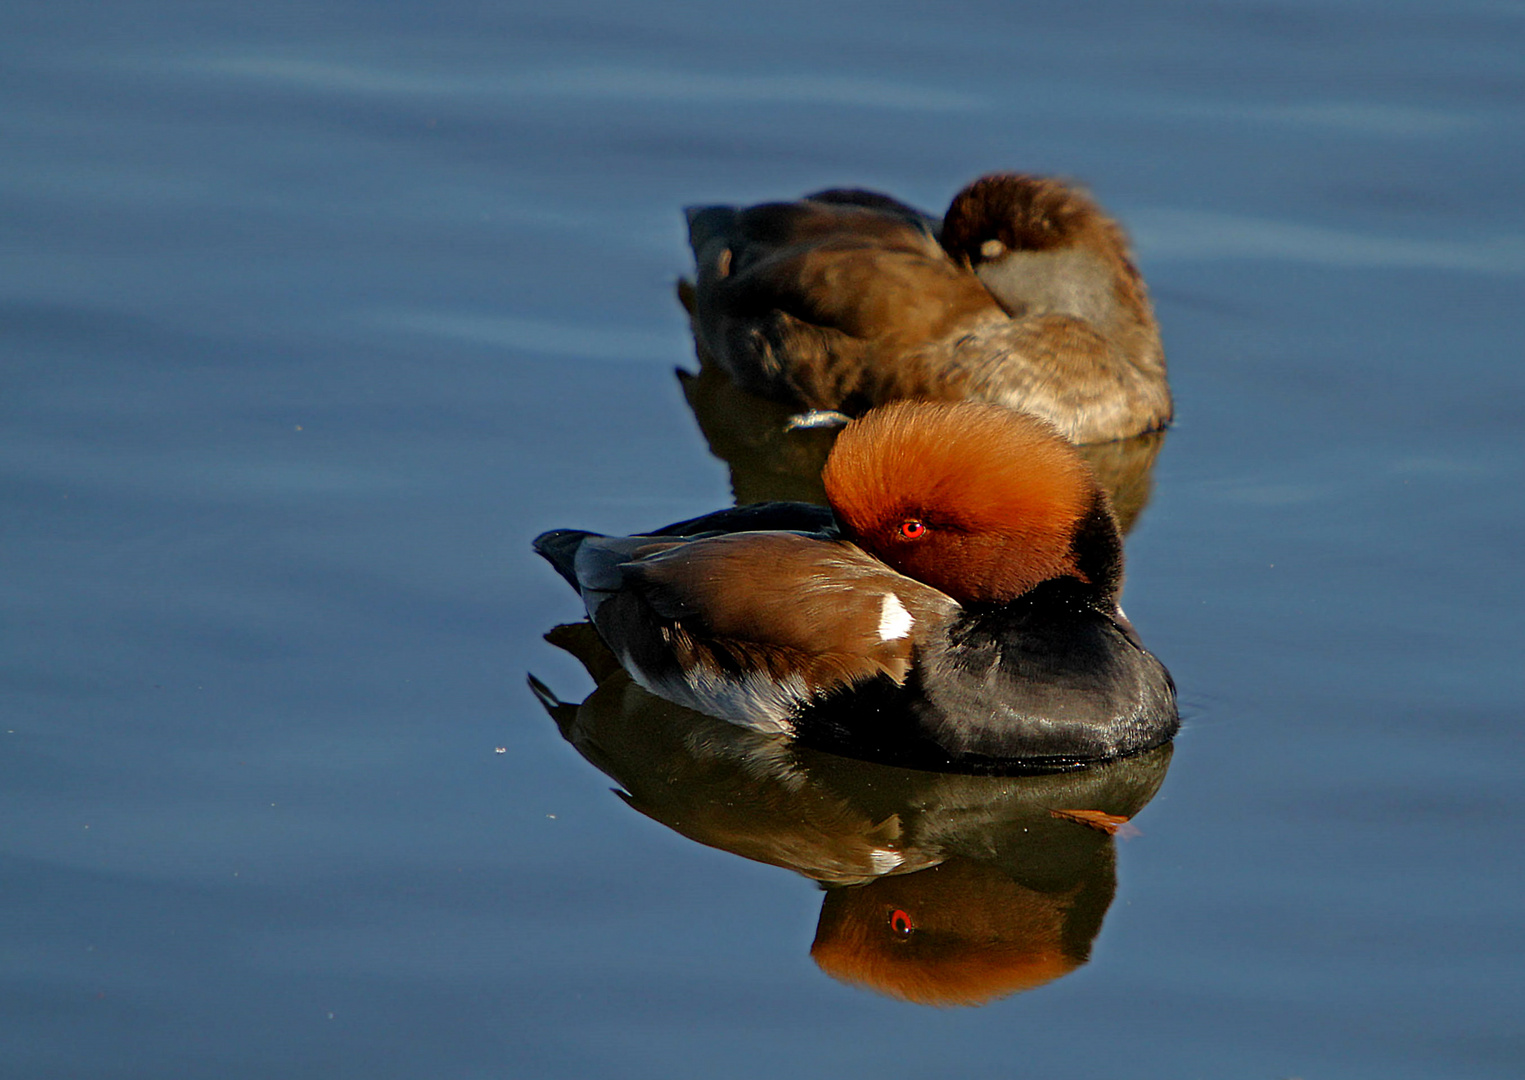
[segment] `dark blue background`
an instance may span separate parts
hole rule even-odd
[[[0,745],[0,1074],[18,1077],[765,1077],[792,1075],[1305,1078],[1514,1077],[1523,1063],[1521,845],[1522,281],[1525,277],[1525,13],[1487,2],[913,4],[53,3],[0,13],[0,517],[4,554]],[[1181,416],[1156,470],[1156,498],[1131,540],[1127,611],[1181,684],[1187,721],[1166,786],[1119,852],[1119,892],[1088,966],[1049,986],[973,1011],[922,1010],[833,983],[807,957],[819,895],[805,879],[692,844],[626,809],[567,745],[523,686],[528,669],[572,697],[588,680],[538,636],[577,605],[527,542],[550,525],[631,530],[725,505],[726,473],[707,453],[670,371],[691,353],[671,282],[688,268],[680,208],[691,202],[760,200],[846,183],[881,188],[937,211],[968,178],[1003,167],[1080,176],[1132,229],[1164,329]]]

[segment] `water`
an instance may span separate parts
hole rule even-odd
[[[1521,789],[1520,298],[1525,231],[1518,195],[1525,16],[1497,3],[1123,5],[1016,12],[1000,5],[908,6],[182,4],[146,2],[8,8],[2,19],[0,238],[6,628],[0,741],[0,1073],[16,1077],[1034,1075],[1077,1077],[1505,1077],[1521,1072],[1522,859],[1510,816]],[[877,187],[937,211],[973,175],[1007,166],[1079,176],[1132,228],[1164,329],[1180,411],[1129,546],[1128,613],[1181,684],[1187,722],[1160,790],[1115,850],[1115,895],[1083,966],[980,1008],[926,1009],[832,980],[809,957],[823,895],[805,876],[696,843],[624,805],[524,686],[529,671],[573,701],[592,688],[580,665],[539,638],[577,606],[527,541],[557,524],[623,531],[724,506],[731,495],[670,371],[691,356],[672,281],[687,269],[681,206],[782,197],[841,183]]]

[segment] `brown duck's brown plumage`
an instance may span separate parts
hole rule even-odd
[[[1149,299],[1120,227],[1077,187],[1052,179],[1005,172],[977,180],[955,198],[942,223],[888,197],[860,191],[829,191],[795,202],[745,208],[714,207],[690,211],[690,236],[698,270],[691,311],[697,347],[749,391],[808,408],[856,412],[904,398],[987,401],[1040,414],[1075,443],[1103,442],[1165,427],[1172,415],[1163,351]]]

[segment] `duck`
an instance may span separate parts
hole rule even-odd
[[[1075,448],[1043,419],[987,403],[905,401],[870,410],[840,431],[822,474],[829,506],[781,502],[731,508],[627,537],[560,528],[536,537],[534,547],[580,595],[590,622],[634,681],[652,694],[701,713],[853,757],[934,770],[993,772],[1074,768],[1161,745],[1179,726],[1174,683],[1118,606],[1123,577],[1122,541],[1105,493]]]
[[[983,401],[1037,414],[1076,444],[1103,443],[1164,429],[1174,417],[1164,352],[1149,295],[1122,228],[1078,185],[1055,178],[1007,171],[982,177],[960,190],[940,220],[885,195],[856,189],[830,189],[791,202],[687,209],[696,280],[679,286],[701,362],[712,360],[747,392],[795,406],[804,422],[859,415],[870,408],[900,399]]]

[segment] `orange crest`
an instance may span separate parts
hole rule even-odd
[[[849,537],[893,568],[965,602],[998,602],[1014,599],[1043,581],[1063,575],[1079,576],[1073,546],[1078,526],[1104,496],[1080,455],[1043,420],[998,406],[973,403],[898,402],[872,411],[843,430],[822,473],[828,498]]]

